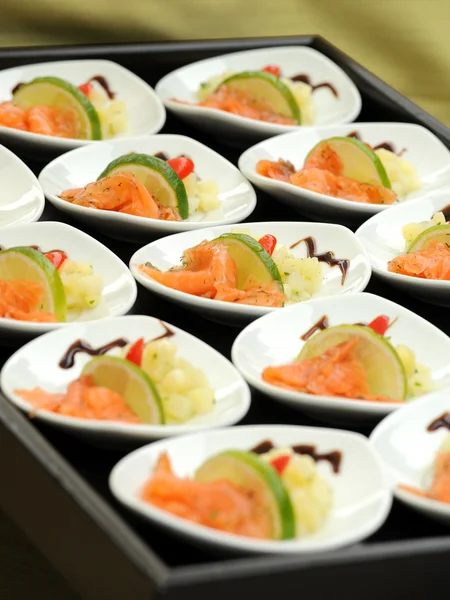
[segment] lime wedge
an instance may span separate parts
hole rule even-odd
[[[237,289],[243,289],[249,277],[262,283],[273,281],[277,282],[281,291],[283,291],[283,286],[280,274],[277,266],[272,258],[263,247],[255,239],[248,235],[236,233],[226,233],[211,241],[224,245],[235,262],[238,270],[237,285]]]
[[[364,183],[375,185],[380,185],[391,190],[391,183],[382,162],[375,152],[358,139],[345,137],[332,137],[321,141],[311,150],[306,159],[319,148],[323,144],[327,144],[337,153],[343,164],[342,176]]]
[[[155,385],[149,376],[140,368],[128,360],[117,357],[107,356],[99,356],[94,358],[86,364],[82,374],[91,376],[95,385],[105,387],[119,394],[126,402],[129,407],[144,424],[165,424],[165,417],[161,399]]]
[[[272,527],[271,538],[278,540],[294,539],[296,533],[295,518],[290,497],[280,477],[270,465],[262,461],[258,456],[248,452],[238,451],[226,451],[207,460],[197,471],[195,475],[195,480],[203,482],[210,482],[224,479],[232,482],[238,487],[247,491],[256,499],[261,510],[270,515]]]
[[[410,244],[407,249],[407,253],[417,252],[418,251],[427,248],[431,243],[436,241],[445,243],[448,246],[450,246],[450,224],[439,224],[425,230],[416,237]]]
[[[66,297],[64,288],[58,271],[54,266],[40,251],[27,247],[16,247],[0,251],[0,280],[9,280],[18,279],[42,283],[44,287],[44,297],[41,305],[36,310],[53,313],[60,322],[66,321]]]
[[[171,166],[163,160],[153,156],[144,154],[131,153],[120,157],[110,162],[100,175],[98,179],[111,175],[117,171],[132,173],[148,190],[152,194],[164,205],[170,207],[177,208],[181,218],[186,219],[189,215],[189,210],[188,199],[185,186],[183,182]]]
[[[275,113],[285,117],[293,119],[296,123],[301,124],[301,112],[293,94],[287,85],[277,77],[269,73],[262,71],[246,71],[231,76],[222,81],[220,86],[227,86],[229,89],[243,92],[257,101],[262,102],[269,106]]]
[[[94,140],[98,140],[102,139],[100,119],[94,106],[82,92],[77,87],[62,79],[55,77],[39,77],[20,87],[13,95],[12,102],[18,106],[25,109],[38,105],[46,105],[58,107],[69,107],[75,110],[80,120],[81,125],[79,139]]]
[[[347,341],[354,336],[358,337],[359,341],[353,352],[365,370],[370,393],[374,395],[383,395],[393,399],[402,400],[406,399],[407,391],[407,380],[404,366],[398,353],[386,338],[376,333],[368,327],[355,325],[341,325],[328,328],[316,334],[305,343],[297,359],[302,360],[319,356],[332,347]]]

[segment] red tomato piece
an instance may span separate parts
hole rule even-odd
[[[66,254],[64,252],[60,251],[55,251],[51,252],[45,253],[45,257],[52,262],[52,263],[56,269],[59,269],[67,259],[68,258]]]
[[[277,77],[280,77],[281,75],[281,70],[279,66],[275,65],[268,65],[262,69],[264,70],[263,71],[267,72]]]
[[[390,321],[389,317],[385,315],[380,315],[368,324],[368,327],[380,335],[384,335],[389,327]]]
[[[78,88],[81,92],[87,96],[89,96],[89,95],[93,88],[93,85],[89,82],[86,83],[79,86],[78,87]]]
[[[142,363],[143,352],[145,344],[144,338],[139,338],[131,347],[126,355],[126,359],[140,367]]]
[[[290,455],[283,455],[272,460],[270,464],[273,466],[279,475],[282,475],[290,461],[291,457]]]
[[[266,234],[261,238],[258,241],[260,245],[262,245],[269,255],[272,255],[277,243],[277,241],[276,237],[270,234]]]
[[[194,163],[190,158],[186,157],[179,157],[177,158],[168,160],[167,162],[174,170],[181,179],[183,179],[190,175],[194,170]]]

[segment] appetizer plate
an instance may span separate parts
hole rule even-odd
[[[57,249],[64,251],[70,258],[76,261],[92,264],[95,274],[100,276],[104,283],[102,299],[98,307],[68,318],[74,321],[92,321],[126,314],[134,305],[137,295],[137,287],[126,266],[117,256],[102,244],[90,236],[75,228],[59,222],[41,222],[6,228],[0,232],[0,245],[6,248],[17,246],[25,246],[36,245],[46,251]],[[40,323],[20,321],[0,317],[0,335],[2,342],[7,341],[14,343],[36,336],[53,329],[65,328],[70,322],[64,323]]]
[[[290,246],[301,240],[310,236],[315,239],[318,253],[333,251],[336,258],[349,259],[350,263],[343,286],[341,271],[336,267],[331,268],[323,262],[323,281],[322,288],[315,297],[339,295],[347,295],[364,290],[372,276],[366,252],[350,230],[338,225],[294,222],[263,222],[261,223],[245,223],[237,227],[215,227],[175,235],[158,240],[138,250],[130,260],[130,268],[137,281],[152,292],[199,313],[204,317],[216,321],[237,325],[241,325],[268,313],[279,312],[278,308],[256,306],[213,300],[193,295],[167,287],[142,274],[136,267],[147,262],[164,271],[180,264],[181,256],[185,250],[198,244],[205,240],[211,240],[224,233],[236,231],[247,231],[259,237],[269,234],[273,234],[281,245]],[[300,244],[290,250],[297,257],[307,257],[306,244]]]
[[[214,151],[194,140],[184,136],[166,134],[123,140],[112,140],[78,149],[57,158],[45,167],[39,176],[39,180],[49,201],[60,210],[112,237],[138,243],[177,232],[197,229],[214,225],[240,222],[252,213],[256,205],[256,195],[251,185],[231,163]],[[116,158],[131,152],[151,154],[163,152],[174,158],[184,153],[194,161],[196,173],[203,179],[212,179],[217,183],[222,210],[205,213],[201,220],[196,214],[183,221],[166,221],[77,206],[61,199],[57,196],[64,190],[85,185],[96,180],[107,165]]]
[[[377,426],[370,436],[370,443],[380,456],[391,479],[395,497],[412,508],[430,517],[450,525],[450,504],[418,496],[405,490],[399,489],[398,485],[406,485],[423,490],[427,489],[432,479],[432,470],[435,457],[442,443],[449,433],[444,427],[432,432],[426,430],[430,424],[442,415],[450,410],[450,394],[446,392],[437,392],[425,399],[416,401],[399,411],[390,415]]]
[[[275,425],[242,426],[197,434],[159,442],[141,448],[122,459],[114,468],[110,477],[110,488],[119,501],[142,518],[194,543],[218,550],[251,553],[296,554],[328,551],[352,544],[365,539],[381,527],[391,508],[392,496],[389,484],[381,462],[364,437],[359,434],[330,429]],[[284,447],[300,444],[315,445],[323,452],[338,450],[342,453],[342,465],[339,473],[334,475],[328,463],[319,462],[317,466],[319,474],[328,480],[334,492],[332,509],[322,528],[313,534],[291,540],[258,540],[219,531],[176,517],[140,499],[139,494],[144,484],[149,478],[161,452],[168,452],[176,474],[183,477],[192,476],[197,468],[207,459],[225,450],[241,450],[248,451],[264,440],[270,440],[277,446]]]
[[[128,130],[119,137],[130,137],[143,136],[156,133],[163,127],[166,117],[165,108],[153,89],[141,79],[125,68],[114,62],[106,60],[88,59],[51,62],[26,65],[0,71],[0,102],[10,100],[12,90],[19,82],[27,82],[37,77],[53,76],[62,78],[78,86],[95,76],[104,76],[117,98],[126,104],[129,121]],[[77,147],[89,144],[98,145],[93,141],[53,137],[22,131],[0,126],[0,141],[9,147],[28,155],[57,155]]]
[[[39,387],[51,392],[61,392],[66,390],[69,383],[78,377],[83,367],[91,358],[85,353],[78,354],[73,369],[63,369],[58,366],[62,357],[76,340],[84,340],[96,348],[122,337],[132,341],[141,337],[150,340],[164,333],[163,323],[154,317],[132,315],[94,323],[80,323],[48,333],[22,347],[7,361],[1,373],[0,382],[3,393],[20,409],[53,426],[60,428],[73,435],[101,445],[128,443],[139,443],[207,428],[231,425],[243,418],[250,406],[250,394],[248,386],[236,369],[226,358],[205,343],[180,329],[168,324],[174,335],[171,339],[177,344],[178,354],[203,370],[207,375],[211,385],[215,390],[216,403],[212,412],[197,417],[185,424],[175,425],[146,425],[73,418],[40,410],[34,411],[30,405],[13,392],[17,389],[29,389]]]
[[[358,123],[351,125],[340,125],[321,127],[291,133],[262,142],[244,152],[239,160],[239,167],[246,177],[258,188],[302,213],[306,214],[316,220],[336,222],[347,224],[358,225],[373,215],[389,209],[389,214],[395,205],[374,205],[336,198],[301,188],[288,183],[264,177],[256,172],[256,166],[259,160],[277,161],[281,158],[293,163],[296,169],[301,168],[308,153],[321,140],[336,136],[346,136],[350,133],[357,131],[365,142],[373,146],[386,142],[393,143],[397,151],[405,150],[401,157],[413,164],[422,182],[422,188],[407,195],[400,205],[409,204],[410,200],[420,198],[450,182],[450,152],[437,137],[422,126],[402,123]]]
[[[396,273],[388,272],[388,262],[400,254],[404,254],[406,242],[402,234],[402,229],[405,225],[415,222],[429,221],[435,213],[448,207],[450,203],[450,185],[444,190],[437,192],[425,198],[399,205],[387,212],[383,212],[371,218],[356,231],[356,235],[368,251],[374,273],[391,285],[397,287],[405,293],[416,297],[426,302],[440,306],[450,307],[450,281],[425,279]]]
[[[32,172],[18,157],[5,147],[0,145],[0,229],[8,226],[37,221],[42,214],[44,208],[45,202],[44,194],[38,181]]]
[[[440,388],[450,393],[450,365],[448,359],[450,352],[450,338],[427,321],[401,306],[376,295],[360,293],[347,296],[324,298],[296,305],[266,316],[249,325],[237,336],[232,349],[232,360],[249,384],[273,399],[321,420],[334,423],[361,424],[376,422],[402,405],[313,395],[280,388],[269,384],[262,380],[263,368],[294,362],[304,344],[301,337],[324,316],[328,316],[329,326],[369,322],[379,315],[386,315],[396,320],[389,329],[389,335],[393,345],[404,344],[415,352],[417,362],[429,367],[433,382]]]
[[[197,91],[202,83],[215,76],[219,76],[228,71],[237,72],[259,70],[270,64],[278,65],[281,69],[283,76],[290,77],[301,73],[310,76],[314,85],[328,81],[338,93],[337,99],[329,90],[324,88],[314,92],[313,97],[317,108],[316,125],[352,122],[358,115],[361,108],[361,98],[358,90],[349,77],[334,63],[322,54],[311,48],[297,46],[260,49],[233,53],[200,61],[173,71],[160,80],[155,89],[167,108],[181,118],[206,131],[243,145],[293,130],[298,130],[297,126],[282,125],[255,120],[218,110],[180,103],[173,99],[189,103],[197,102]],[[308,126],[301,129],[307,132]]]

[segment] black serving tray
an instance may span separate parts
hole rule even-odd
[[[448,529],[395,502],[389,518],[380,531],[366,541],[343,550],[318,555],[261,557],[212,555],[130,516],[111,496],[107,483],[110,470],[124,454],[95,448],[28,419],[8,403],[0,393],[0,508],[25,531],[26,535],[65,577],[82,598],[97,600],[136,600],[194,598],[199,600],[241,598],[272,599],[281,593],[323,600],[334,596],[351,600],[364,596],[366,600],[385,598],[417,600],[445,591],[448,578],[446,568],[450,559],[450,533]],[[359,121],[399,121],[423,124],[450,148],[450,130],[322,38],[315,36],[300,37],[225,41],[64,47],[0,50],[0,68],[45,61],[84,58],[107,58],[122,64],[153,85],[168,71],[197,60],[233,51],[280,45],[303,45],[315,48],[342,67],[359,88],[364,103]],[[238,330],[231,327],[213,324],[170,304],[140,288],[137,302],[132,313],[153,315],[185,329],[215,347],[229,358],[231,346]],[[253,392],[251,409],[243,423],[318,424],[298,413]],[[450,322],[446,309],[423,304],[373,279],[366,290],[402,304],[450,334]],[[169,115],[163,132],[179,133],[195,137],[236,163],[239,151],[223,145],[220,141],[192,129]],[[253,221],[298,220],[298,215],[258,191],[258,207],[249,219]],[[111,240],[87,230],[115,252],[127,263],[137,246]],[[70,221],[48,204],[42,219]],[[0,338],[0,368],[13,350],[3,346]],[[28,164],[37,174],[43,166],[37,155]]]

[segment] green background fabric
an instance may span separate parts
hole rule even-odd
[[[272,36],[311,34],[320,34],[435,116],[450,126],[450,0],[277,0],[271,3],[256,0],[0,0],[0,45],[5,46],[118,42]]]

